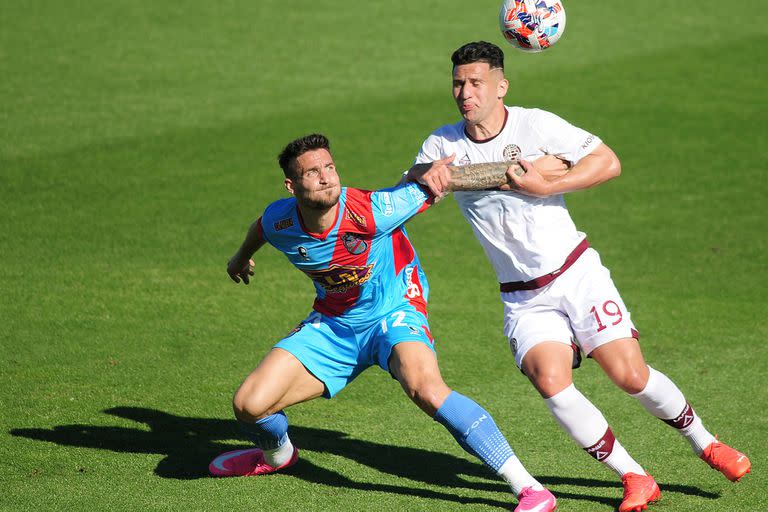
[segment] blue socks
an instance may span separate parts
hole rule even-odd
[[[434,416],[434,420],[444,425],[462,447],[469,453],[480,459],[497,473],[503,465],[514,453],[509,444],[494,422],[489,413],[472,400],[456,392],[452,391]]]
[[[254,443],[256,447],[265,450],[272,450],[277,448],[284,444],[288,439],[287,431],[288,427],[288,422],[287,417],[283,411],[278,412],[253,423],[238,420],[242,432]]]

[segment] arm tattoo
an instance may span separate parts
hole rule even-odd
[[[461,191],[494,189],[509,182],[506,174],[506,170],[511,166],[515,168],[514,171],[516,175],[521,176],[526,172],[516,161],[508,161],[506,162],[498,162],[471,164],[460,166],[448,166],[451,173],[451,185],[450,187],[452,191]]]

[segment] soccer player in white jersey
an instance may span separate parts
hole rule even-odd
[[[595,360],[615,384],[640,402],[649,413],[672,426],[689,441],[695,454],[734,482],[751,470],[748,457],[719,441],[709,432],[677,386],[666,375],[646,365],[630,314],[596,251],[590,247],[585,234],[577,230],[564,203],[563,194],[593,187],[620,175],[620,162],[612,150],[599,138],[544,110],[505,106],[504,99],[510,83],[504,77],[502,50],[489,42],[473,42],[453,52],[453,95],[463,120],[435,130],[423,143],[415,163],[432,162],[455,154],[454,165],[521,159],[526,173],[520,177],[508,171],[513,189],[454,193],[456,202],[482,245],[497,274],[505,312],[504,329],[517,364],[543,398],[558,423],[587,453],[619,474],[625,490],[620,512],[643,510],[661,496],[656,482],[616,439],[602,413],[573,385],[572,369],[579,366],[582,352]],[[405,178],[428,186],[438,197],[449,189],[450,175],[446,165],[429,167],[413,166]],[[545,154],[554,155],[569,163],[568,171],[554,172],[546,170],[535,160]]]

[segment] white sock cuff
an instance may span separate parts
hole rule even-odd
[[[687,402],[684,396],[677,386],[664,374],[649,366],[649,376],[648,381],[644,389],[640,393],[630,395],[641,403],[648,412],[657,417],[664,420],[675,418],[683,412],[686,407]]]
[[[551,397],[546,399],[545,402],[550,409],[550,410],[567,407],[584,396],[575,388],[574,383],[571,383],[570,385]]]
[[[567,433],[583,448],[592,446],[603,436],[608,428],[608,423],[598,408],[582,394],[573,384],[555,395],[544,400],[556,420]]]

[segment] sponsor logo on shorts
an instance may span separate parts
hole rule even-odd
[[[517,355],[516,354],[518,347],[518,343],[517,339],[513,337],[509,341],[510,348],[513,354]]]
[[[304,271],[312,280],[318,284],[329,294],[337,294],[345,292],[353,287],[361,285],[371,277],[371,272],[374,264],[363,266],[339,265],[332,264],[328,269],[314,270],[306,270]]]
[[[510,144],[505,146],[503,150],[503,156],[504,160],[509,161],[514,161],[519,159],[521,155],[521,151],[520,147],[514,144]]]
[[[387,217],[394,215],[394,205],[391,196],[390,192],[381,192],[381,199],[383,206],[383,215]]]
[[[358,255],[364,253],[368,248],[368,243],[359,236],[353,233],[346,233],[341,236],[341,238],[344,246],[348,252],[354,255]]]
[[[282,219],[275,222],[274,222],[273,226],[276,232],[277,231],[278,231],[286,229],[292,227],[294,224],[293,218],[285,218],[287,219]]]

